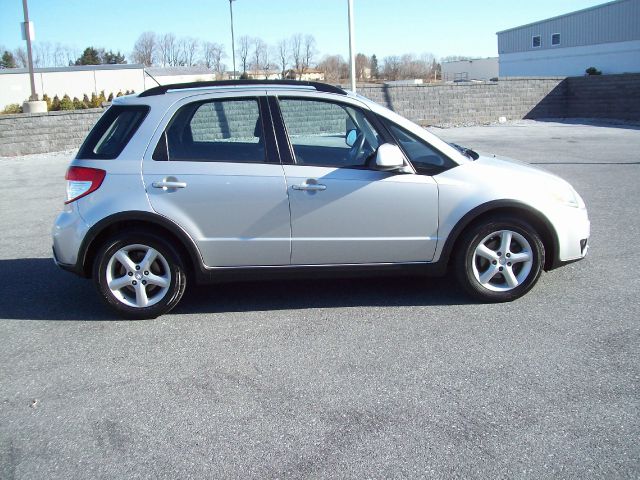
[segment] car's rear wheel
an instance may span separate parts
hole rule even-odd
[[[461,285],[474,297],[486,302],[501,302],[510,301],[520,297],[530,290],[539,278],[544,264],[545,252],[540,236],[532,226],[521,220],[509,217],[490,219],[488,222],[475,224],[464,233],[459,244],[460,251],[456,252],[456,274]]]
[[[94,264],[93,277],[100,295],[106,303],[123,317],[137,319],[154,318],[171,310],[180,301],[186,286],[186,278],[184,266],[181,257],[173,246],[161,237],[151,233],[130,231],[122,233],[105,242],[99,250]]]

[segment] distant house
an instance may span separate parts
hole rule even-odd
[[[281,71],[277,70],[247,70],[247,74],[250,79],[265,79],[272,80],[281,79]]]
[[[325,77],[325,73],[321,70],[317,69],[306,69],[303,74],[302,72],[301,80],[304,81],[324,81]]]
[[[446,62],[442,62],[442,79],[446,81],[473,80],[482,80],[487,81],[498,76],[498,57],[490,57],[492,58],[474,59]]]
[[[571,76],[584,75],[587,68],[594,67],[606,74],[613,73],[640,72],[640,0],[617,0],[600,5],[544,20],[498,32],[499,72],[500,77],[529,76]]]

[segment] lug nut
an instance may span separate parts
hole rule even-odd
[[[509,253],[507,253],[506,256],[509,257],[512,255]]]
[[[132,283],[132,285],[135,285],[133,286],[137,285],[137,281],[135,280],[133,280]]]
[[[494,259],[492,262],[493,265],[496,265],[497,263],[496,259],[495,261]]]
[[[509,263],[508,261],[507,266],[511,266],[512,265],[510,261]]]
[[[140,266],[138,265],[136,265],[135,269],[138,270],[140,270]]]
[[[144,275],[149,275],[149,271],[144,271]]]
[[[133,276],[133,272],[128,272],[128,274],[129,276]]]
[[[499,267],[499,271],[503,271],[503,267]]]
[[[498,256],[501,256],[502,254],[499,250],[497,253]]]
[[[147,284],[147,281],[146,280],[142,280],[142,284],[145,285]]]

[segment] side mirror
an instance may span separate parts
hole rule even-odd
[[[352,147],[357,139],[357,133],[356,129],[352,129],[347,132],[345,139],[345,143],[350,147]]]
[[[377,169],[385,171],[397,170],[405,166],[405,161],[403,153],[397,145],[386,143],[379,146],[376,155],[375,162]]]

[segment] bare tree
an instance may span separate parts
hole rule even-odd
[[[290,47],[291,55],[293,62],[293,66],[297,76],[300,80],[304,69],[303,37],[302,34],[299,33],[292,36],[290,40]]]
[[[15,49],[13,53],[15,58],[17,67],[20,68],[26,68],[28,63],[26,50],[22,47],[18,47],[20,48]]]
[[[316,41],[313,35],[306,35],[304,39],[303,58],[303,72],[309,69],[314,58],[317,52]]]
[[[348,64],[341,55],[327,55],[319,62],[318,67],[325,75],[325,81],[337,82],[342,78],[346,78],[348,75]]]
[[[385,57],[382,72],[383,76],[389,80],[412,79],[427,79],[432,78],[438,66],[434,56],[430,53],[423,53],[418,57],[414,54],[405,54],[400,57],[396,56]]]
[[[289,61],[290,54],[289,49],[289,42],[285,39],[281,39],[278,43],[275,48],[275,53],[278,60],[278,66],[281,67],[281,78],[284,79],[286,75],[286,72]]]
[[[359,80],[363,80],[367,79],[370,75],[370,59],[365,54],[359,53],[355,56],[355,62],[356,78]]]
[[[76,59],[80,57],[81,53],[77,48],[68,46],[65,46],[64,51],[66,58],[66,65],[69,66],[74,64]]]
[[[52,66],[52,45],[48,42],[38,42],[33,44],[33,57],[34,67],[39,68],[43,68]]]
[[[53,62],[54,66],[58,67],[65,66],[68,64],[66,52],[66,47],[60,44],[61,43],[56,43],[53,53]]]
[[[472,57],[456,55],[452,55],[450,56],[446,56],[441,58],[440,60],[442,63],[447,62],[470,60],[471,58]]]
[[[240,58],[241,63],[242,65],[243,73],[246,73],[247,69],[249,56],[251,47],[253,40],[251,37],[245,35],[240,37],[238,42],[239,46],[237,50],[237,54]]]
[[[266,79],[268,79],[270,71],[272,67],[270,60],[271,59],[270,54],[270,50],[265,44],[265,48],[263,54],[263,67],[265,78]]]
[[[432,64],[434,58],[432,54],[425,53],[418,57],[412,54],[406,54],[401,57],[400,78],[407,79],[415,79],[420,78],[425,79],[429,78]]]
[[[383,61],[383,67],[382,72],[384,77],[389,80],[398,80],[400,76],[401,62],[399,56],[386,56]]]
[[[157,47],[156,33],[148,31],[150,32],[145,32],[140,35],[134,45],[132,56],[134,62],[142,64],[146,66],[152,66]]]
[[[166,33],[159,38],[157,48],[158,46],[158,60],[163,66],[172,65],[172,61],[176,50],[176,36],[172,33]]]
[[[211,69],[219,75],[224,71],[224,65],[221,60],[226,56],[224,52],[224,46],[220,44],[211,42],[205,42],[203,45],[203,62],[207,69]]]
[[[252,67],[258,74],[264,68],[266,63],[265,58],[267,58],[267,46],[265,42],[261,39],[257,37],[253,39],[252,65]]]
[[[191,37],[184,37],[180,39],[181,61],[181,65],[191,66],[195,65],[196,61],[196,54],[200,43],[198,39]]]

